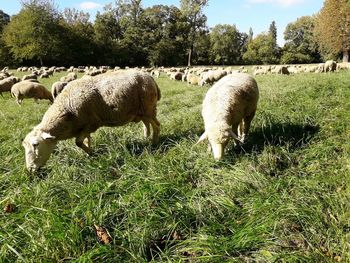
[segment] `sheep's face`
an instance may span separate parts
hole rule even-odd
[[[26,165],[28,171],[33,172],[37,171],[40,168],[45,165],[51,154],[57,142],[54,137],[47,133],[38,130],[34,130],[28,134],[23,141],[22,144],[25,149],[25,153]]]
[[[230,131],[228,130],[209,129],[208,132],[208,139],[213,152],[214,158],[218,160],[220,160],[223,156],[225,147],[226,147],[229,141],[232,137]]]

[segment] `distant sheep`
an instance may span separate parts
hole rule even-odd
[[[35,79],[36,80],[37,79],[37,75],[33,74],[29,74],[31,75],[25,75],[22,77],[22,81],[26,80]]]
[[[188,73],[187,78],[187,83],[193,85],[198,85],[200,80],[199,76],[196,75],[191,73]]]
[[[337,67],[337,63],[336,62],[332,60],[329,60],[325,62],[324,67],[324,72],[332,72],[336,71]]]
[[[60,81],[56,82],[52,84],[51,93],[55,100],[58,95],[58,94],[62,92],[65,87],[68,83],[69,82],[63,82]]]
[[[258,87],[256,82],[249,74],[240,73],[227,75],[211,87],[208,91],[204,99],[202,109],[202,115],[205,127],[205,131],[201,136],[198,142],[199,143],[207,139],[209,140],[209,147],[211,147],[215,159],[221,159],[225,148],[231,138],[235,140],[236,143],[244,143],[248,134],[251,122],[256,112],[259,95]]]
[[[69,82],[74,80],[77,79],[77,74],[75,72],[71,72],[69,73],[67,74],[69,75],[61,77],[60,80],[62,82]]]
[[[0,80],[0,95],[2,95],[2,92],[10,92],[13,85],[19,81],[19,79],[15,77],[8,77],[2,80]]]
[[[150,136],[150,124],[153,129],[153,143],[157,143],[159,138],[160,124],[156,117],[156,111],[157,102],[161,96],[159,88],[153,78],[147,74],[133,71],[132,72],[108,73],[94,77],[90,77],[70,82],[47,111],[44,115],[42,120],[24,139],[23,144],[25,151],[27,169],[31,171],[36,171],[46,163],[58,141],[76,137],[76,145],[84,150],[87,153],[91,155],[92,151],[90,144],[90,134],[96,131],[99,127],[106,126],[121,126],[131,122],[137,122],[142,121],[144,125],[144,132],[145,136]]]
[[[12,86],[11,91],[11,95],[16,98],[16,103],[21,104],[24,98],[32,98],[36,101],[39,99],[47,99],[53,102],[53,98],[51,94],[42,84],[30,81],[22,81]]]
[[[204,86],[206,84],[211,84],[219,80],[223,77],[227,75],[227,73],[225,70],[221,70],[219,69],[217,70],[213,70],[205,72],[204,72],[200,75],[200,79],[199,84],[200,86]]]

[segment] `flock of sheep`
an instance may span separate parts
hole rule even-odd
[[[53,103],[45,113],[42,120],[23,140],[25,150],[26,166],[29,171],[36,171],[46,163],[58,141],[70,138],[75,138],[76,145],[84,150],[87,154],[92,154],[90,134],[103,126],[121,126],[131,122],[143,121],[145,137],[149,137],[152,129],[152,143],[156,144],[159,140],[160,124],[157,118],[157,103],[161,97],[160,89],[152,77],[159,78],[162,72],[169,76],[173,80],[187,81],[189,84],[202,86],[215,83],[207,92],[202,105],[202,113],[205,129],[198,142],[208,140],[208,145],[213,153],[215,160],[223,157],[224,150],[230,139],[234,140],[235,144],[245,143],[251,122],[255,114],[259,97],[258,86],[254,78],[247,74],[247,70],[244,66],[234,70],[230,67],[224,68],[208,68],[204,67],[192,68],[139,68],[122,70],[118,67],[111,69],[107,67],[82,67],[66,69],[62,67],[42,68],[33,68],[22,67],[17,70],[32,73],[23,76],[21,80],[9,73],[6,67],[0,73],[0,93],[9,91],[20,105],[23,98],[48,99]],[[261,66],[253,67],[253,75],[273,73],[280,74],[287,74],[301,72],[331,72],[342,69],[349,69],[348,64],[329,61],[316,66]],[[47,78],[58,72],[67,70],[68,74],[53,84],[50,93],[43,85],[39,83],[38,78]],[[77,79],[77,71],[86,73],[82,78]]]

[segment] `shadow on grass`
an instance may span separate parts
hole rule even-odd
[[[159,139],[159,143],[156,145],[151,145],[150,138],[139,141],[128,142],[125,147],[131,155],[139,156],[143,153],[145,149],[148,149],[151,154],[156,152],[161,153],[165,153],[174,147],[183,140],[191,139],[196,140],[199,130],[192,129],[177,133],[162,135],[160,135]]]
[[[288,145],[289,152],[293,152],[298,149],[307,146],[315,135],[319,132],[319,126],[306,124],[307,125],[293,124],[274,123],[268,127],[261,127],[254,130],[249,133],[248,141],[243,145],[241,145],[228,149],[228,155],[240,154],[253,153],[261,153],[265,147],[270,146],[275,146],[282,147]]]

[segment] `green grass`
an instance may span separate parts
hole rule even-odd
[[[48,162],[46,171],[37,176],[28,174],[25,169],[24,152],[20,141],[41,119],[48,106],[45,100],[36,105],[32,99],[25,99],[21,108],[8,93],[0,98],[0,207],[12,202],[16,208],[11,214],[0,210],[0,262],[236,262],[350,262],[350,126],[350,89],[349,72],[329,74],[302,74],[290,76],[256,76],[261,95],[258,109],[247,144],[240,148],[229,145],[225,160],[218,162],[206,151],[206,145],[194,145],[203,131],[203,124],[200,113],[202,100],[208,87],[202,88],[171,81],[164,77],[157,80],[163,94],[158,107],[158,116],[161,123],[160,145],[153,147],[142,135],[142,124],[136,124],[115,128],[102,128],[92,135],[96,155],[89,157],[70,140],[60,142]],[[98,242],[93,226],[94,223],[107,228],[113,239],[111,244],[105,245]],[[47,87],[65,73],[61,73],[44,82]]]

